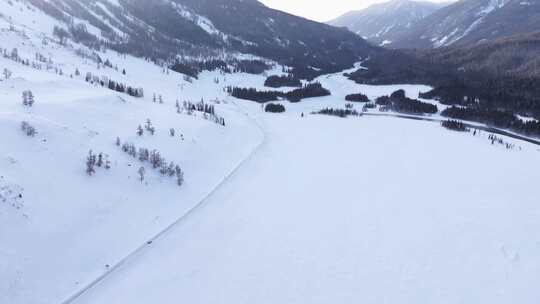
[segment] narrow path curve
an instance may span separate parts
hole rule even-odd
[[[129,253],[117,262],[109,267],[105,272],[88,283],[60,303],[63,304],[70,304],[75,302],[80,297],[87,292],[92,289],[125,264],[131,259],[147,250],[151,250],[153,243],[170,233],[189,217],[203,208],[216,192],[225,186],[230,179],[247,163],[259,152],[266,142],[267,138],[267,134],[257,118],[250,117],[248,113],[235,103],[236,106],[239,107],[246,116],[261,133],[261,139],[252,150],[230,173],[225,176],[223,180],[200,201],[185,213],[169,225]]]

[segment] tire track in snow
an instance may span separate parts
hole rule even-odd
[[[146,251],[152,249],[151,245],[156,241],[172,231],[189,217],[204,207],[211,198],[217,192],[241,169],[258,153],[266,142],[267,138],[266,132],[259,122],[242,109],[247,118],[252,121],[253,125],[258,129],[262,137],[261,139],[247,156],[237,164],[235,168],[225,176],[223,180],[200,201],[181,216],[169,225],[132,251],[117,262],[109,267],[106,271],[88,283],[64,300],[59,303],[63,304],[71,304],[76,302],[80,297],[106,279],[107,277],[120,268],[133,258]],[[237,107],[242,108],[235,103],[234,103]]]

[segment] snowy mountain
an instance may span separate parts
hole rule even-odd
[[[519,0],[462,0],[441,9],[419,22],[410,32],[394,42],[393,46],[403,48],[429,48],[455,45],[474,44],[484,41],[490,41],[500,38],[540,31],[540,1],[534,0],[527,1]]]
[[[349,12],[327,23],[336,26],[345,27],[377,45],[391,45],[393,41],[399,40],[405,34],[418,22],[444,6],[445,5],[430,2],[403,0],[393,0],[389,2],[379,4],[375,4],[363,10]]]
[[[348,69],[329,74],[317,67],[344,65],[365,49],[348,50],[347,43],[366,45],[357,35],[267,9],[255,1],[161,1],[162,9],[147,1],[0,0],[0,303],[18,304],[81,303],[179,303],[208,304],[237,303],[379,303],[383,299],[390,303],[536,303],[540,293],[535,284],[540,266],[540,198],[539,140],[514,133],[516,125],[532,126],[540,134],[540,118],[520,113],[504,131],[467,118],[451,120],[442,114],[452,107],[434,99],[419,96],[433,88],[420,84],[367,85],[353,82],[347,75],[366,68],[364,59]],[[261,57],[266,39],[264,21],[257,12],[266,12],[285,22],[283,32],[288,38],[314,35],[304,49],[289,49],[274,41],[274,53]],[[305,67],[322,74],[310,82],[292,77],[285,56],[302,66],[318,60],[305,54],[320,56],[321,64]],[[173,70],[168,57],[176,50],[185,67],[197,70],[196,78]],[[271,100],[261,103],[235,97],[233,87]],[[252,29],[239,19],[253,5]],[[308,87],[319,88],[325,95],[311,96]],[[284,109],[282,113],[266,112],[270,107]],[[351,95],[363,97],[364,101],[349,101]],[[344,56],[343,61],[327,59],[332,56]],[[229,15],[220,21],[217,13]]]
[[[347,31],[284,13],[267,7],[255,0],[101,0],[28,0],[31,4],[28,9],[39,9],[61,22],[68,35],[88,45],[103,45],[109,48],[137,55],[167,59],[182,54],[193,56],[220,53],[225,49],[258,55],[302,68],[310,67],[333,72],[349,67],[360,57],[367,57],[372,49],[366,42]]]

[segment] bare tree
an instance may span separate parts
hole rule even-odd
[[[146,172],[145,168],[141,166],[138,170],[137,173],[138,171],[140,181],[143,182],[145,178],[145,174]]]

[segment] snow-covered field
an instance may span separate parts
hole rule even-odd
[[[285,102],[286,114],[264,114],[259,104],[233,99],[222,90],[226,85],[263,88],[264,75],[204,73],[192,83],[145,60],[109,52],[99,54],[119,69],[99,67],[91,60],[75,54],[81,46],[63,47],[48,39],[54,22],[38,12],[29,15],[0,1],[0,47],[9,51],[17,47],[19,56],[33,61],[37,53],[47,58],[49,69],[38,70],[0,56],[0,73],[7,68],[13,75],[0,83],[0,303],[21,304],[61,303],[68,299],[76,303],[428,303],[538,303],[540,295],[535,283],[540,279],[540,190],[536,185],[540,177],[540,147],[501,136],[505,142],[517,145],[513,150],[491,142],[487,133],[478,134],[449,132],[433,122],[367,116],[344,119],[308,114],[324,107],[345,107],[344,95],[362,92],[373,98],[404,88],[411,99],[429,88],[415,85],[369,86],[356,85],[338,73],[317,79],[334,94],[293,104]],[[174,179],[163,177],[148,166],[144,183],[138,180],[137,169],[144,164],[124,153],[115,145],[116,137],[140,147],[159,150],[164,157],[180,165],[185,172],[185,185],[178,187]],[[144,88],[145,98],[136,98],[84,82],[86,72]],[[204,100],[215,106],[217,114],[225,118],[226,127],[205,119],[202,113],[176,113],[175,102]],[[85,161],[89,150],[109,155],[111,169],[99,168],[93,177],[85,174]],[[150,118],[157,134],[136,136],[136,128]],[[21,94],[30,89],[35,97],[34,107],[23,107]],[[37,135],[29,138],[21,130],[22,120],[37,128]],[[152,101],[154,93],[163,97],[164,104]],[[12,26],[5,16],[24,21]],[[170,127],[176,129],[175,137],[169,135]],[[282,71],[278,65],[271,73]]]
[[[75,303],[176,303],[181,300],[190,303],[512,303],[537,303],[540,295],[535,283],[540,277],[540,207],[538,203],[539,189],[533,185],[539,177],[540,154],[535,147],[524,144],[522,151],[511,151],[491,145],[486,139],[447,131],[430,123],[379,117],[344,119],[315,116],[299,119],[296,115],[284,116],[264,115],[261,119],[266,132],[265,143],[249,162],[196,213],[180,226],[123,266]]]

